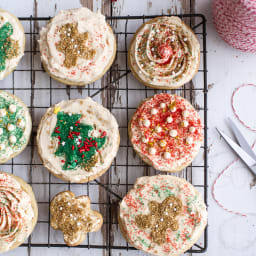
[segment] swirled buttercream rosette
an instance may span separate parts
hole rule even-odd
[[[1,172],[0,175],[0,252],[4,252],[15,248],[25,241],[32,231],[36,223],[37,217],[37,208],[36,203],[31,187],[22,180],[16,176]]]
[[[199,67],[200,51],[200,45],[193,31],[178,17],[159,17],[149,21],[141,26],[134,36],[131,43],[129,51],[129,64],[133,73],[137,79],[147,86],[165,89],[177,88],[190,81],[196,73]]]

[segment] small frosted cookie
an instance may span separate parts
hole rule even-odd
[[[0,163],[3,163],[14,157],[22,152],[28,143],[30,137],[32,125],[31,118],[29,111],[26,105],[16,96],[11,94],[4,91],[0,91]]]
[[[159,176],[143,177],[138,178],[134,186],[123,199],[120,204],[119,219],[120,228],[125,239],[133,246],[138,249],[142,250],[153,255],[172,256],[178,256],[190,248],[200,237],[207,223],[207,210],[201,195],[190,183],[183,179],[168,175],[157,175]]]
[[[179,87],[190,81],[198,71],[200,59],[200,45],[193,31],[178,17],[157,17],[145,23],[138,29],[131,42],[128,55],[128,61],[132,72],[137,79],[145,85],[151,87],[159,89],[170,89]]]
[[[181,97],[173,94],[161,93],[144,100],[138,108],[132,118],[129,124],[129,135],[134,149],[144,161],[158,170],[172,172],[181,170],[190,164],[197,154],[203,141],[203,125],[198,113],[188,101]]]
[[[59,12],[40,32],[40,38],[39,42],[42,62],[45,69],[51,77],[65,84],[72,85],[83,85],[91,83],[101,78],[110,67],[114,60],[116,52],[116,44],[115,37],[111,28],[106,22],[105,17],[101,14],[99,12],[95,13],[86,8],[81,8],[77,9],[65,10]]]
[[[15,248],[22,244],[28,237],[32,232],[34,228],[37,221],[38,214],[38,210],[36,200],[33,193],[32,189],[25,181],[20,178],[15,176],[8,173],[0,172],[0,211],[1,215],[0,220],[0,251],[1,253]]]
[[[87,182],[98,177],[108,170],[118,150],[120,138],[119,136],[118,125],[114,116],[104,107],[88,97],[89,98],[83,99],[69,100],[63,101],[49,108],[41,120],[37,133],[37,141],[38,151],[45,167],[57,177],[72,182]]]
[[[76,246],[82,243],[85,239],[88,232],[94,232],[99,230],[103,224],[103,220],[102,215],[98,212],[91,209],[90,202],[90,197],[82,195],[76,198],[74,193],[70,191],[65,191],[57,194],[52,200],[50,206],[51,218],[50,225],[55,229],[61,230],[63,233],[65,243],[69,246]]]
[[[1,80],[8,75],[15,69],[24,53],[25,43],[25,37],[24,30],[19,20],[12,14],[4,10],[0,9],[0,80]]]

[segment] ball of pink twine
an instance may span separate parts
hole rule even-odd
[[[219,34],[223,40],[233,47],[240,50],[250,52],[256,52],[256,0],[212,0],[212,6],[213,22]]]

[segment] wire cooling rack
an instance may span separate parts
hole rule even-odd
[[[37,225],[33,233],[22,246],[29,247],[67,247],[63,240],[62,233],[51,228],[49,223],[50,217],[49,204],[53,196],[57,193],[69,189],[78,195],[85,194],[90,196],[93,209],[100,211],[104,218],[104,222],[101,231],[88,234],[85,242],[77,247],[84,248],[93,248],[104,249],[110,256],[113,249],[126,250],[135,250],[123,239],[118,227],[117,216],[118,203],[132,186],[138,176],[158,174],[154,169],[143,163],[133,151],[127,133],[127,124],[139,103],[145,98],[164,91],[147,88],[139,83],[132,75],[127,64],[127,51],[131,39],[134,33],[140,25],[157,16],[123,16],[107,18],[115,33],[117,41],[117,54],[116,61],[105,75],[103,79],[85,87],[68,87],[53,80],[45,73],[41,65],[38,46],[39,32],[40,28],[47,23],[50,17],[31,17],[20,18],[25,30],[26,38],[26,46],[25,55],[17,68],[13,73],[0,83],[0,89],[8,91],[19,97],[29,106],[33,121],[33,129],[31,141],[27,148],[17,157],[5,164],[0,166],[0,171],[7,171],[21,177],[32,185],[39,206],[39,217]],[[121,143],[117,156],[109,170],[101,177],[94,181],[84,184],[71,184],[60,180],[51,175],[43,166],[37,154],[35,139],[37,126],[42,116],[48,107],[64,99],[80,98],[90,96],[108,108],[116,117],[120,127]],[[189,167],[174,175],[183,177],[192,183],[202,194],[207,205],[207,79],[206,46],[206,21],[204,16],[200,14],[178,15],[193,29],[201,44],[201,64],[197,75],[191,82],[178,89],[168,91],[182,96],[188,99],[199,112],[205,126],[204,133],[205,140],[198,156]],[[188,252],[197,253],[205,252],[207,245],[207,228],[203,236]]]

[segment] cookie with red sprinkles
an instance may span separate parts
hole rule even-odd
[[[129,136],[134,149],[145,162],[158,170],[163,171],[173,172],[182,170],[191,163],[197,154],[203,141],[203,125],[198,113],[188,101],[180,96],[166,93],[160,93],[162,94],[157,94],[150,98],[144,100],[137,109],[132,118],[129,124]]]
[[[70,85],[82,85],[89,84],[99,79],[105,74],[112,64],[115,58],[116,52],[116,41],[111,27],[107,24],[105,16],[98,12],[93,12],[87,8],[76,8],[78,9],[62,10],[40,31],[40,37],[39,42],[42,64],[49,75],[56,80],[62,83]]]
[[[88,97],[84,99],[66,100],[61,102],[49,108],[44,115],[39,125],[37,133],[37,145],[39,154],[45,167],[57,177],[67,181],[81,183],[90,181],[98,177],[107,171],[116,155],[119,147],[120,140],[118,126],[116,119],[108,110],[98,103]]]
[[[31,186],[27,184],[24,180],[14,175],[4,172],[0,172],[0,238],[0,253],[6,252],[10,250],[14,249],[21,245],[29,236],[32,232],[37,222],[38,216],[38,209],[36,200],[33,192]]]
[[[202,234],[207,223],[207,213],[206,206],[200,193],[188,182],[184,179],[168,175],[158,175],[138,178],[133,187],[127,194],[120,203],[118,219],[120,229],[127,242],[136,248],[153,255],[162,256],[176,256],[180,255],[189,249],[195,244]]]
[[[198,40],[192,29],[185,24],[179,17],[168,17],[164,16],[152,19],[142,25],[136,32],[130,44],[128,56],[128,62],[134,76],[144,85],[158,89],[170,89],[179,87],[190,81],[194,77],[198,70],[200,61],[200,45]]]

